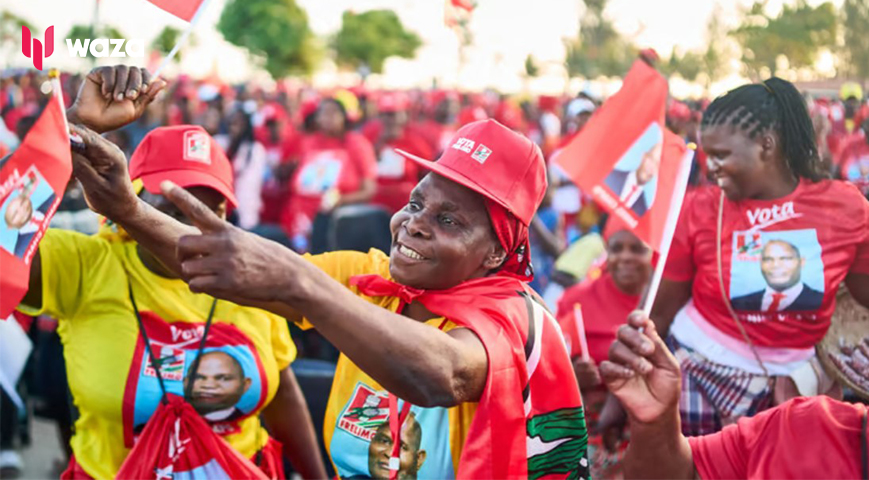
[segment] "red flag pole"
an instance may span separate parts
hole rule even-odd
[[[646,316],[650,315],[653,304],[662,279],[664,270],[683,203],[696,145],[691,143],[686,151],[679,169],[663,234],[659,256],[650,285],[644,300],[642,310]]]
[[[163,69],[168,65],[180,49],[181,45],[185,44],[193,29],[200,19],[210,0],[204,0],[189,23],[187,27],[178,40],[173,48],[164,59],[153,75],[154,78],[158,78]]]

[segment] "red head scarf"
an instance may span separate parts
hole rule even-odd
[[[507,274],[529,283],[533,278],[533,270],[530,259],[530,249],[528,228],[504,207],[487,198],[485,200],[492,225],[500,244],[507,254],[505,259],[498,273]]]

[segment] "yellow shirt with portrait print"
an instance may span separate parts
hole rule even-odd
[[[379,448],[371,442],[380,429],[386,429],[388,424],[388,394],[381,385],[361,370],[343,354],[339,358],[324,421],[324,441],[338,476],[343,478],[362,477],[381,477],[388,474],[385,468],[391,448]],[[454,478],[463,446],[477,407],[477,403],[466,403],[452,408],[426,408],[411,406],[409,420],[416,423],[412,430],[416,433],[405,448],[403,440],[399,477],[441,479]],[[369,297],[358,293],[355,287],[349,286],[349,279],[354,275],[376,274],[389,279],[389,257],[379,250],[372,250],[367,253],[351,252],[334,252],[305,258],[365,300],[394,312],[400,307],[400,299],[393,297]],[[440,317],[425,322],[430,326],[448,331],[458,326]],[[358,331],[359,341],[378,342],[377,338],[366,337],[365,331]],[[302,328],[311,328],[307,320],[303,320]]]
[[[50,228],[39,246],[42,268],[42,304],[39,308],[19,307],[22,312],[33,315],[47,315],[59,319],[58,332],[63,343],[70,390],[80,414],[71,443],[76,460],[87,473],[96,478],[113,478],[130,451],[133,439],[156,408],[160,395],[129,296],[128,284],[132,290],[152,345],[161,363],[167,391],[183,396],[183,382],[200,341],[204,323],[214,302],[211,296],[192,293],[183,281],[157,276],[143,265],[134,242],[114,240]],[[268,442],[268,435],[255,414],[271,401],[278,387],[280,371],[289,366],[296,353],[285,319],[261,310],[218,300],[206,350],[222,350],[239,365],[245,378],[234,391],[206,401],[229,401],[222,411],[205,411],[214,421],[211,426],[240,453],[249,459]]]

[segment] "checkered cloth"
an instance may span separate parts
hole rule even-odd
[[[681,344],[673,336],[669,336],[665,342],[680,363],[682,375],[682,390],[680,400],[680,410],[683,434],[687,436],[705,435],[719,431],[723,426],[736,422],[740,417],[751,416],[772,406],[773,394],[772,383],[767,376],[749,373],[737,368],[722,365],[711,361],[699,353]]]

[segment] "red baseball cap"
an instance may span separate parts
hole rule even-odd
[[[409,106],[409,100],[406,95],[400,92],[388,92],[380,95],[377,101],[377,109],[379,113],[393,113],[407,110]]]
[[[396,151],[423,167],[475,191],[507,209],[525,226],[529,225],[543,198],[547,187],[546,169],[542,153],[537,145],[527,138],[492,119],[470,123],[458,130],[439,159],[435,162],[421,158],[401,150]]]
[[[161,194],[160,183],[168,179],[183,188],[198,186],[210,187],[222,194],[233,208],[237,206],[237,200],[234,194],[232,166],[222,150],[215,141],[202,127],[189,125],[156,128],[146,135],[133,154],[129,166],[131,180],[141,179],[146,190],[154,194]]]

